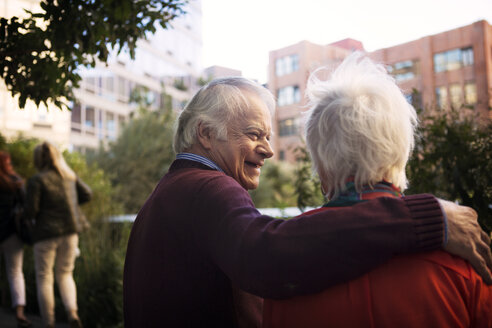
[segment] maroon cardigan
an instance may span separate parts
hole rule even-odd
[[[431,195],[408,196],[402,199],[381,198],[353,206],[287,220],[275,219],[261,214],[256,210],[248,192],[229,176],[192,161],[176,160],[148,199],[136,218],[129,240],[124,271],[124,309],[125,327],[234,327],[238,323],[233,306],[231,283],[248,292],[262,297],[276,299],[320,291],[332,285],[350,280],[372,269],[397,254],[440,248],[443,240],[443,217],[438,201]]]

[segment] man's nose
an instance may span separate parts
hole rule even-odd
[[[262,154],[265,158],[271,158],[274,154],[274,152],[269,141],[265,139],[258,148],[258,152]]]

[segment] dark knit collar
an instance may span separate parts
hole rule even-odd
[[[394,198],[403,196],[399,188],[390,183],[385,181],[381,181],[371,186],[365,184],[360,192],[356,190],[355,185],[353,181],[348,181],[344,189],[337,197],[332,199],[322,207],[336,207],[349,206],[375,198],[380,197],[390,197]]]

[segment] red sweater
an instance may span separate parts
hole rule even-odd
[[[439,248],[442,243],[442,214],[436,199],[428,194],[402,199],[379,199],[351,207],[284,221],[261,215],[255,208],[248,193],[232,178],[198,163],[185,160],[176,160],[163,178],[138,214],[129,239],[124,272],[124,314],[126,327],[233,327],[238,324],[233,306],[231,282],[239,288],[262,297],[285,298],[302,294],[318,292],[332,285],[353,279],[383,263],[396,254]]]
[[[492,327],[492,286],[486,286],[468,262],[442,251],[394,257],[387,263],[352,281],[332,287],[316,294],[300,296],[285,300],[264,300],[263,328],[332,327],[362,328],[371,327],[383,328],[404,327],[424,328],[447,327],[479,327],[488,328]],[[313,211],[329,213],[334,208],[322,208]]]

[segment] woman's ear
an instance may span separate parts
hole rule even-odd
[[[200,122],[197,127],[197,139],[201,147],[202,147],[207,150],[210,150],[212,147],[212,138],[213,138],[212,134],[211,129],[201,122]]]

